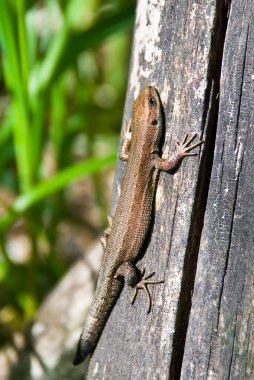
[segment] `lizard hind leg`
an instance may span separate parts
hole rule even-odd
[[[115,278],[119,277],[119,276],[124,278],[126,284],[134,288],[134,294],[131,301],[131,304],[134,304],[138,291],[138,290],[143,289],[145,292],[147,298],[148,304],[148,309],[147,313],[151,312],[152,301],[151,303],[151,298],[148,287],[146,286],[149,284],[157,284],[164,283],[164,280],[160,280],[154,281],[148,280],[156,273],[154,272],[152,273],[145,277],[144,278],[145,270],[143,270],[141,274],[140,279],[138,279],[136,268],[134,266],[131,262],[126,262],[119,266],[114,277]]]
[[[139,282],[135,285],[135,288],[133,296],[131,302],[131,304],[134,304],[138,291],[138,290],[143,289],[145,292],[147,299],[148,304],[148,308],[147,313],[150,313],[152,305],[151,296],[149,290],[147,286],[149,284],[157,284],[164,283],[164,280],[158,280],[154,281],[148,280],[156,273],[154,272],[153,272],[147,276],[145,277],[144,278],[145,270],[143,270],[141,274],[141,278]]]

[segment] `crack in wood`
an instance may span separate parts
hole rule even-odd
[[[235,145],[235,151],[236,149],[237,144],[237,140],[238,134],[237,136],[238,127],[240,116],[241,107],[242,103],[242,96],[243,90],[244,76],[246,61],[246,56],[248,43],[249,31],[249,24],[246,31],[246,35],[243,36],[242,39],[247,42],[245,42],[244,54],[243,59],[242,71],[241,76],[241,81],[240,90],[238,107],[237,111],[236,124],[237,127],[236,126]],[[240,43],[241,45],[241,40]]]
[[[207,86],[205,93],[204,105],[204,109],[201,123],[203,132],[207,128],[206,142],[201,163],[193,207],[188,240],[185,257],[181,290],[179,300],[174,333],[172,357],[169,372],[169,380],[178,380],[181,376],[181,369],[188,324],[191,308],[191,298],[194,285],[199,248],[200,240],[202,231],[211,174],[217,127],[218,113],[218,101],[219,85],[224,44],[227,26],[227,18],[228,8],[219,1],[217,1],[216,13],[211,44],[210,60],[208,69]],[[212,50],[215,43],[216,51]]]

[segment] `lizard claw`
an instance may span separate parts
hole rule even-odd
[[[144,278],[145,270],[143,270],[141,274],[141,279],[135,286],[133,297],[132,296],[131,304],[134,304],[138,291],[138,290],[143,289],[145,292],[147,299],[148,304],[148,308],[147,312],[148,314],[151,310],[152,302],[151,303],[151,298],[147,285],[150,284],[157,284],[164,283],[164,280],[154,281],[148,280],[156,273],[154,272],[153,272],[147,276],[145,277]]]
[[[190,151],[198,146],[202,145],[204,142],[205,141],[201,140],[197,143],[192,145],[190,145],[192,141],[196,138],[197,134],[195,133],[189,138],[188,139],[189,135],[187,134],[186,134],[182,143],[180,145],[178,141],[177,144],[177,152],[180,156],[184,157],[189,156],[196,156],[197,154],[198,153],[194,153],[190,152]]]

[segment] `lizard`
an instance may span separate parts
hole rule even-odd
[[[159,94],[154,86],[146,86],[134,101],[132,107],[132,115],[125,134],[123,138],[119,156],[121,160],[127,161],[125,172],[115,213],[102,239],[104,250],[100,272],[93,302],[80,337],[75,358],[72,363],[77,366],[94,350],[110,312],[120,293],[124,282],[134,289],[134,295],[131,302],[134,303],[138,290],[144,288],[149,304],[148,313],[151,307],[151,299],[147,285],[161,283],[165,281],[153,281],[149,279],[155,274],[153,273],[145,277],[143,271],[140,276],[134,265],[146,237],[150,225],[152,208],[158,176],[160,170],[168,172],[178,167],[184,157],[198,155],[190,151],[204,143],[201,140],[191,146],[191,142],[197,137],[196,133],[190,137],[187,133],[182,143],[176,142],[177,150],[166,159],[162,159],[159,155],[159,144],[162,136],[163,126],[162,106]]]

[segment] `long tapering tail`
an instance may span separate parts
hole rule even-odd
[[[77,350],[75,356],[73,360],[73,365],[76,366],[82,363],[86,358],[93,350],[95,346],[95,344],[94,344],[88,340],[83,340],[81,334],[77,348]]]
[[[73,361],[73,365],[78,365],[82,363],[86,358],[94,349],[101,334],[109,314],[121,290],[123,283],[116,279],[111,279],[105,276],[106,280],[107,281],[103,281],[103,278],[100,278],[97,287],[94,299],[84,327],[80,337],[77,349],[76,354]]]

